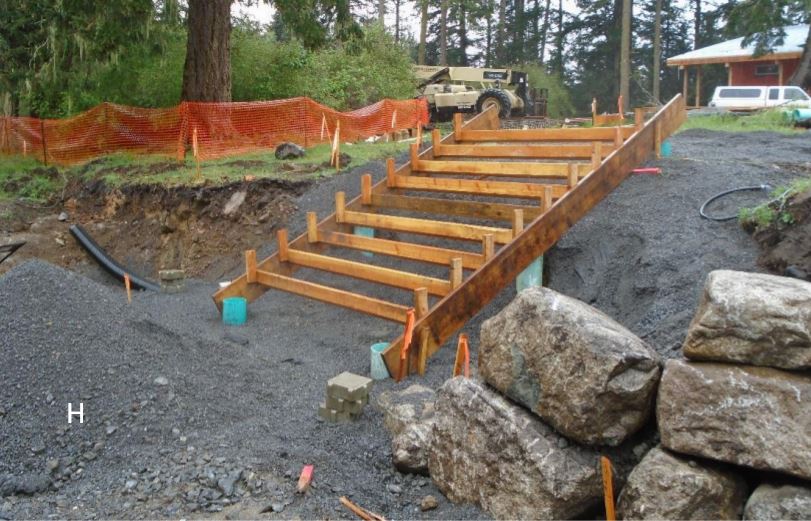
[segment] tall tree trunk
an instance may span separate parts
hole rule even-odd
[[[701,33],[702,13],[702,9],[701,0],[695,0],[694,21],[694,50],[700,47],[701,38],[700,37]]]
[[[400,5],[402,0],[395,0],[395,42],[399,44],[400,38]]]
[[[427,35],[428,13],[428,0],[420,0],[420,31],[418,51],[418,65],[425,65],[426,59],[426,41]]]
[[[469,45],[466,21],[467,16],[466,9],[465,0],[459,0],[459,23],[457,32],[459,39],[460,61],[459,65],[466,66],[468,65],[467,53],[467,49]]]
[[[485,67],[492,67],[493,40],[493,30],[492,15],[494,12],[495,5],[492,0],[487,0],[487,4],[488,8],[486,17],[485,42]]]
[[[558,21],[558,29],[556,37],[556,47],[555,58],[553,66],[558,75],[563,76],[563,71],[564,67],[563,60],[564,30],[563,21],[564,21],[563,10],[563,5],[562,7],[563,0],[559,0],[558,3],[557,15]]]
[[[378,0],[378,22],[381,26],[385,28],[386,3],[386,0]]]
[[[448,0],[441,0],[440,5],[440,25],[439,58],[439,65],[446,66],[448,65],[447,58],[447,24],[448,4]]]
[[[188,33],[187,50],[184,68],[181,99],[188,101],[231,101],[230,46],[231,19],[230,10],[232,0],[188,0]]]
[[[806,39],[804,50],[797,68],[791,77],[788,81],[788,85],[800,86],[804,86],[809,76],[809,72],[811,72],[811,29],[809,29]]]
[[[621,41],[620,64],[620,95],[622,98],[622,105],[619,109],[624,112],[628,106],[629,100],[630,72],[631,31],[632,5],[632,0],[623,0],[622,5],[622,24]]]
[[[519,63],[523,61],[525,56],[526,22],[526,17],[524,0],[514,0],[514,26],[513,51],[510,62],[515,63]]]
[[[543,24],[540,33],[540,40],[539,63],[542,64],[545,62],[545,55],[548,31],[549,27],[549,17],[551,4],[551,0],[546,0]]]
[[[662,0],[656,0],[655,8],[654,29],[653,56],[653,78],[652,93],[654,101],[657,105],[660,103],[660,90],[661,46],[661,26],[662,4]]]
[[[506,8],[507,0],[499,0],[499,12],[495,43],[495,56],[496,62],[495,66],[504,66],[505,56],[506,23]]]

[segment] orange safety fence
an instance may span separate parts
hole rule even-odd
[[[0,155],[31,155],[44,162],[66,165],[81,163],[108,154],[121,153],[165,155],[183,160],[196,133],[200,159],[213,159],[269,149],[284,141],[291,141],[305,147],[329,141],[340,120],[340,141],[349,142],[402,130],[416,128],[428,123],[427,103],[424,99],[402,100],[384,100],[354,111],[341,113],[304,97],[273,101],[218,103],[184,102],[175,107],[162,109],[147,109],[104,103],[68,119],[42,119],[22,117],[0,117]]]

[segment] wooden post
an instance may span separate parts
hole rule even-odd
[[[372,178],[370,174],[364,174],[361,179],[361,199],[363,205],[372,205]]]
[[[494,256],[495,250],[495,243],[493,234],[485,234],[482,239],[483,247],[483,254],[485,261],[489,260]]]
[[[418,288],[414,290],[414,306],[415,310],[416,318],[419,319],[424,316],[428,313],[429,306],[428,299],[428,290],[425,288]]]
[[[592,124],[596,126],[597,112],[597,102],[596,97],[594,97],[591,104],[592,118]]]
[[[579,169],[577,163],[569,163],[568,182],[569,189],[573,189],[577,184],[579,180]]]
[[[124,275],[124,280],[125,288],[127,296],[128,303],[132,303],[132,298],[131,281],[130,277],[126,272]]]
[[[341,223],[344,221],[345,213],[345,193],[341,191],[335,193],[335,218],[336,222]]]
[[[461,141],[462,131],[462,113],[454,113],[453,118],[453,123],[454,137],[455,141]]]
[[[386,164],[387,180],[387,187],[392,188],[396,187],[395,172],[395,162],[394,158],[389,157],[391,158],[387,158]]]
[[[257,259],[255,250],[245,250],[246,274],[246,282],[251,283],[255,283],[256,281]]]
[[[515,209],[513,212],[512,224],[513,236],[515,237],[519,235],[523,229],[524,225],[523,218],[523,209]]]
[[[783,61],[779,60],[777,61],[778,71],[778,85],[783,87],[784,83],[784,72]],[[730,73],[730,81],[731,79],[731,72]],[[731,81],[730,84],[731,86]],[[731,71],[731,67],[730,70]]]
[[[544,188],[544,211],[548,211],[553,205],[553,194],[552,187],[547,184]]]
[[[283,262],[287,262],[289,258],[289,248],[287,230],[283,228],[277,231],[278,247],[278,254],[279,260]]]
[[[602,162],[602,142],[598,141],[593,141],[592,158],[592,169],[595,170],[599,167]]]
[[[462,284],[463,278],[463,268],[462,259],[457,257],[452,259],[450,263],[450,278],[451,288],[454,289],[458,287]]]
[[[635,128],[637,132],[643,128],[644,124],[644,116],[645,112],[643,108],[635,108]]]
[[[683,73],[683,90],[682,94],[686,105],[688,102],[688,90],[689,66],[682,66],[681,69]]]
[[[614,144],[616,148],[620,148],[622,145],[624,141],[621,127],[619,126],[618,125],[615,129]]]
[[[336,172],[340,170],[340,120],[336,121],[335,140],[336,144],[335,149],[335,160]]]
[[[416,168],[416,166],[419,160],[419,145],[415,144],[410,144],[410,159],[412,168]]]
[[[697,108],[700,107],[701,88],[702,76],[702,70],[701,65],[697,66],[696,83],[696,91],[695,104]]]
[[[46,135],[44,123],[44,120],[40,119],[40,123],[41,137],[43,152],[43,162],[45,166],[48,166],[47,148],[46,139]]]
[[[418,374],[422,376],[425,372],[427,363],[428,351],[428,344],[430,331],[427,327],[423,327],[420,331],[419,348],[417,367]]]
[[[193,153],[195,160],[195,180],[198,181],[202,178],[201,171],[199,153],[198,136],[198,132],[196,127],[194,127],[193,132],[192,142],[193,146]]]
[[[435,159],[442,155],[441,144],[441,135],[439,129],[434,129],[432,132],[432,138],[433,154]]]
[[[662,132],[661,121],[657,120],[655,124],[654,133],[654,147],[655,157],[660,160],[661,156]]]
[[[611,464],[610,460],[604,456],[600,456],[604,494],[604,498],[606,513],[606,521],[614,521],[616,520],[614,505],[613,482]]]
[[[306,218],[307,224],[307,239],[309,243],[314,243],[318,242],[317,219],[317,214],[314,212],[307,212]]]

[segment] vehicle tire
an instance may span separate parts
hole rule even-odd
[[[506,93],[498,89],[485,89],[476,101],[476,112],[480,113],[492,106],[496,105],[499,118],[505,118],[509,117],[512,109],[510,100]]]

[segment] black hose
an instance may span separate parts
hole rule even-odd
[[[736,188],[724,191],[706,200],[701,206],[699,210],[700,216],[708,220],[719,221],[725,221],[734,219],[738,217],[738,213],[728,216],[716,217],[705,214],[705,208],[711,203],[729,194],[741,191],[750,191],[759,190],[768,191],[772,190],[772,187],[766,184],[761,184],[759,185]]]
[[[156,291],[160,291],[160,286],[152,282],[133,274],[128,270],[126,270],[106,253],[80,225],[71,225],[69,229],[70,232],[81,246],[98,262],[98,264],[114,277],[123,282],[125,274],[129,275],[131,286],[136,289]]]

